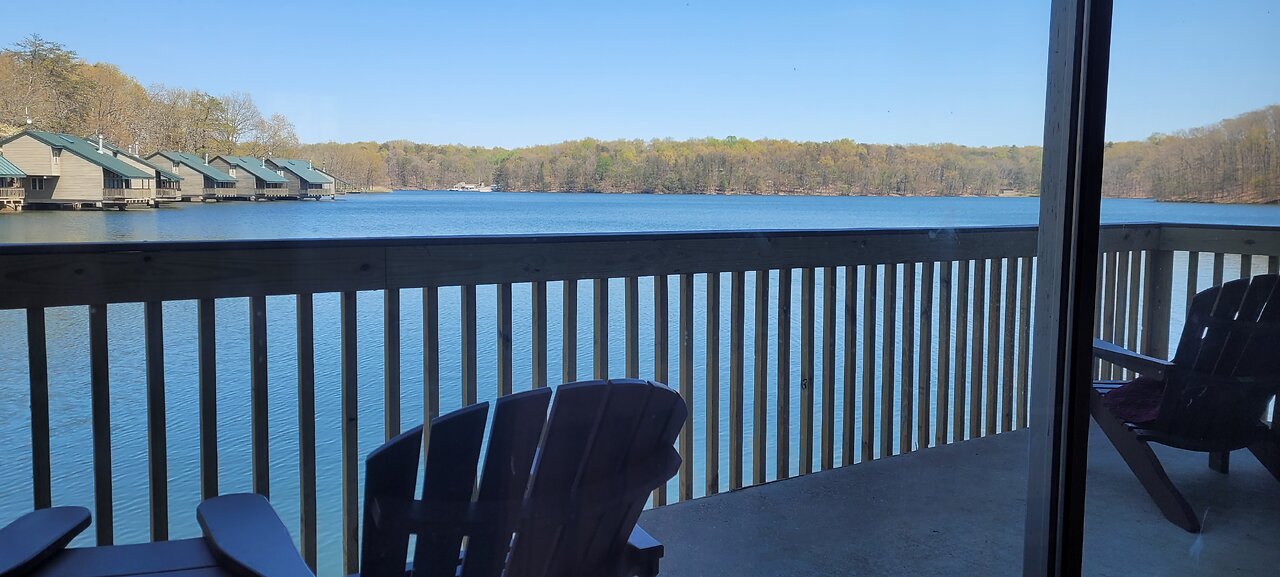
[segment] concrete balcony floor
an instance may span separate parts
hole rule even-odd
[[[802,576],[851,575],[1021,575],[1029,433],[1024,430],[772,483],[647,511],[640,520],[643,527],[667,546],[661,574],[668,577],[772,575]],[[1233,453],[1231,475],[1223,476],[1208,469],[1206,455],[1156,447],[1172,479],[1205,520],[1201,535],[1189,534],[1167,522],[1096,426],[1090,444],[1084,572],[1096,576],[1280,575],[1280,486],[1247,451]]]

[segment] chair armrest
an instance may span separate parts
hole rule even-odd
[[[91,518],[90,512],[82,507],[53,507],[34,511],[26,514],[0,529],[0,574],[9,577],[21,576],[31,571],[67,546],[71,540],[89,526]]]
[[[221,567],[241,577],[315,577],[295,548],[291,537],[267,500],[258,494],[245,493],[221,496],[203,501],[197,508],[197,518],[211,551]]]
[[[1099,339],[1094,339],[1093,352],[1095,357],[1133,371],[1141,375],[1153,378],[1157,380],[1164,380],[1167,371],[1174,366],[1171,362],[1133,352],[1115,344]]]
[[[624,553],[625,575],[644,577],[655,577],[658,573],[659,560],[664,556],[664,546],[640,527],[636,525],[629,536]]]

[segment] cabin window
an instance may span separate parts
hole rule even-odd
[[[55,167],[59,165],[62,149],[54,148],[52,151],[52,162]]]
[[[228,173],[231,177],[236,178],[237,176],[237,172],[235,167],[230,167]]]
[[[43,178],[31,178],[30,180],[31,190],[36,191],[41,191],[45,190],[45,182]]]
[[[172,165],[172,170],[176,172],[177,171],[179,170],[179,163],[175,162],[173,162]]]

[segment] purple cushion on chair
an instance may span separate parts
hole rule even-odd
[[[1102,402],[1114,416],[1127,422],[1138,424],[1149,423],[1157,419],[1164,390],[1164,383],[1148,377],[1141,376],[1117,388],[1102,396]]]

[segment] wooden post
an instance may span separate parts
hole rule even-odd
[[[835,432],[835,366],[836,290],[837,276],[835,267],[823,267],[822,344],[821,362],[822,366],[821,460],[821,469],[834,468]]]
[[[1173,251],[1160,250],[1148,252],[1145,275],[1146,283],[1144,296],[1143,315],[1141,323],[1141,351],[1146,355],[1166,360],[1169,355],[1171,308],[1171,299],[1173,291]]]
[[[400,433],[401,409],[400,397],[401,385],[401,374],[400,359],[401,353],[400,316],[400,290],[396,288],[383,289],[384,344],[384,440],[389,440]]]
[[[857,394],[856,369],[857,361],[856,352],[857,330],[857,266],[844,266],[845,279],[844,298],[844,328],[843,371],[842,392],[843,396],[842,415],[841,466],[853,464],[856,452],[855,437],[855,401]],[[784,361],[780,358],[779,363]]]
[[[814,380],[815,358],[814,350],[815,272],[813,268],[803,268],[801,276],[801,374],[800,408],[799,471],[801,475],[813,472],[814,449],[813,442]]]
[[[48,370],[45,308],[29,308],[26,312],[30,396],[33,508],[38,509],[51,507],[51,480],[50,425],[48,391]]]
[[[719,454],[720,428],[719,424],[720,394],[720,272],[707,273],[706,288],[707,299],[706,312],[705,415],[704,429],[705,455],[705,490],[707,495],[715,495],[720,491],[719,470]]]
[[[776,397],[777,427],[776,442],[777,448],[776,479],[785,479],[790,476],[791,464],[790,452],[791,380],[791,314],[792,270],[788,268],[779,269],[777,311],[777,368]]]
[[[202,299],[197,302],[198,366],[198,385],[200,474],[201,498],[208,499],[218,496],[217,406],[216,385],[216,328],[215,301],[211,299]]]
[[[548,368],[547,364],[548,336],[547,286],[546,281],[536,281],[531,284],[531,319],[532,323],[531,342],[532,366],[532,388],[541,388],[548,386]]]
[[[477,309],[476,285],[465,285],[460,287],[461,293],[461,348],[461,380],[460,387],[462,406],[469,406],[477,403]]]
[[[150,491],[150,520],[152,541],[164,541],[168,539],[168,482],[165,390],[163,329],[163,301],[148,301],[144,306],[147,406],[148,468],[148,480]]]
[[[269,454],[267,357],[266,322],[265,312],[266,304],[265,296],[260,295],[250,297],[251,402],[251,451],[253,492],[269,498],[269,471],[270,465]]]
[[[497,354],[497,392],[499,396],[508,395],[513,392],[513,348],[512,287],[511,283],[498,283],[497,288],[497,305],[496,318],[497,332],[496,336]]]
[[[688,413],[679,436],[679,444],[682,460],[679,470],[679,490],[680,500],[689,500],[693,498],[694,467],[695,463],[694,448],[694,416],[695,412],[693,344],[694,322],[694,276],[690,273],[680,274],[679,315],[679,340],[678,344],[679,362],[679,390],[687,405]]]
[[[752,484],[763,484],[766,480],[765,470],[766,466],[768,355],[768,320],[770,271],[766,269],[755,272],[755,284],[754,345],[753,349],[754,363],[753,379],[754,383],[753,397],[752,466]]]
[[[729,420],[729,490],[737,490],[743,487],[743,436],[744,402],[744,272],[734,271],[731,275],[730,357]]]
[[[296,295],[297,393],[298,407],[299,479],[300,487],[299,494],[300,552],[313,573],[317,566],[317,534],[315,408],[314,336],[313,296],[309,292]]]
[[[608,344],[608,278],[596,278],[593,283],[593,378],[603,380],[608,378],[609,371]]]
[[[94,513],[93,518],[98,546],[113,545],[113,507],[109,372],[107,304],[96,304],[89,307],[90,365],[91,378],[90,389],[94,492]]]
[[[875,418],[876,349],[877,333],[876,329],[877,279],[877,265],[869,264],[864,266],[863,287],[862,296],[863,302],[862,313],[862,363],[861,394],[860,453],[860,463],[874,459],[875,435]]]
[[[341,410],[341,447],[342,557],[345,574],[353,574],[359,569],[359,553],[358,464],[361,457],[358,453],[358,376],[356,292],[348,291],[341,294],[340,308]]]

